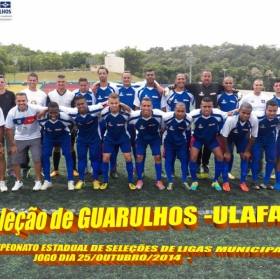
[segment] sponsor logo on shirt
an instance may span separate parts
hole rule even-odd
[[[142,125],[138,128],[140,129],[144,129],[146,128]]]
[[[235,129],[234,128],[233,133],[238,133],[238,131],[239,130]]]
[[[215,124],[214,122],[213,124],[209,124],[209,126],[214,126]]]
[[[113,126],[110,121],[108,124],[108,126]]]
[[[258,128],[267,128],[263,125],[262,125]]]
[[[209,96],[213,95],[216,95],[216,93],[214,92],[209,94],[211,95]]]
[[[117,126],[124,126],[124,124],[117,124]]]
[[[204,96],[204,93],[202,92],[198,95],[200,96]]]
[[[202,129],[203,127],[200,123],[198,127],[200,129]]]
[[[230,103],[237,103],[235,101],[231,100],[230,99]]]
[[[172,125],[171,127],[170,125],[169,130],[174,131],[174,129]]]
[[[155,124],[149,124],[149,126],[155,126]]]
[[[224,100],[220,103],[224,104],[228,103]]]

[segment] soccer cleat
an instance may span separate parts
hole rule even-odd
[[[74,190],[75,189],[74,182],[75,181],[68,181],[68,190]]]
[[[274,190],[274,187],[269,183],[263,183],[259,185],[261,186],[260,187],[263,189]]]
[[[212,182],[212,187],[216,189],[215,190],[219,191],[223,190],[222,189],[218,182],[216,181],[214,182]]]
[[[272,174],[270,178],[272,179],[276,179],[276,175],[274,174]]]
[[[8,190],[8,189],[6,185],[6,182],[4,181],[0,181],[0,188],[1,192],[9,191]]]
[[[244,192],[248,192],[249,190],[245,182],[244,182],[239,185],[242,191]]]
[[[33,191],[37,191],[41,190],[42,184],[40,181],[35,181],[35,184],[33,188]]]
[[[43,186],[42,184],[41,190],[47,190],[47,189],[52,187],[52,183],[46,180],[45,179]]]
[[[80,174],[76,171],[78,170],[73,170],[73,175],[74,177],[78,177],[79,175]]]
[[[232,180],[236,179],[235,178],[235,176],[230,173],[228,173],[228,178]]]
[[[118,177],[117,173],[115,172],[117,171],[110,171],[110,177],[113,179],[117,179]]]
[[[222,187],[224,191],[229,192],[230,191],[230,187],[228,182],[224,183],[223,183]]]
[[[190,190],[190,188],[188,184],[186,183],[188,182],[184,182],[183,184],[182,182],[182,187],[186,190]]]
[[[195,191],[196,190],[198,186],[198,182],[193,182],[191,185],[190,190]]]
[[[163,170],[161,173],[161,178],[165,178],[163,179],[167,178],[167,176]]]
[[[110,183],[105,183],[107,182],[103,183],[100,187],[101,190],[104,190],[108,188],[109,184]]]
[[[74,188],[76,190],[78,190],[83,189],[81,188],[85,186],[85,182],[81,180],[79,180],[76,184]],[[69,182],[71,182],[70,180]]]
[[[134,184],[130,183],[129,182],[128,186],[130,190],[136,190],[136,186]]]
[[[53,178],[59,175],[60,171],[59,173],[59,170],[54,170],[50,175],[51,178]]]
[[[22,178],[28,178],[29,175],[31,171],[31,167],[26,167],[28,168],[24,168],[22,172]]]
[[[100,182],[98,180],[94,180],[93,183],[93,189],[100,189]]]
[[[15,191],[19,190],[22,186],[23,188],[23,183],[20,181],[16,181],[14,187],[10,190]]]
[[[252,188],[258,190],[260,189],[259,182],[253,182],[252,184]]]
[[[280,183],[276,183],[274,186],[274,190],[275,190],[279,191],[280,189]]]
[[[162,182],[161,181],[157,181],[156,185],[159,189],[160,190],[164,190],[165,188]]]
[[[136,189],[139,189],[137,190],[142,189],[143,185],[143,181],[141,180],[139,180],[136,185]]]
[[[265,174],[262,172],[261,171],[258,175],[258,178],[263,179],[265,178]]]
[[[173,191],[173,183],[169,183],[167,187],[168,192],[169,191]]]

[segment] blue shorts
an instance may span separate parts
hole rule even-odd
[[[115,153],[116,149],[116,148],[120,148],[123,154],[124,153],[129,153],[131,152],[131,148],[130,141],[128,140],[120,144],[113,144],[105,139],[104,140],[103,151],[103,155],[104,153],[108,154],[112,154]]]
[[[161,155],[160,146],[161,148],[161,140],[148,144],[144,144],[141,142],[136,140],[136,154],[138,155],[142,155],[146,154],[146,150],[148,145],[150,145],[151,151],[152,151],[152,155],[155,156]]]
[[[252,161],[260,161],[261,157],[261,153],[262,149],[264,149],[266,161],[274,161],[276,157],[276,146],[274,141],[270,143],[264,143],[260,141],[257,140],[259,139],[256,139],[252,147]]]
[[[198,149],[198,150],[202,150],[201,149],[203,145],[208,147],[208,149],[212,151],[214,149],[220,146],[220,143],[219,142],[215,137],[214,141],[209,144],[204,144],[200,142],[193,136],[191,139],[190,147],[194,147]]]
[[[236,147],[237,151],[237,153],[244,153],[248,145],[248,141],[245,136],[244,138],[243,136],[243,138],[237,141],[231,141],[228,137],[227,141],[228,139],[228,145],[229,151],[232,155],[232,143],[234,143]]]
[[[89,157],[91,162],[97,162],[99,161],[100,145],[100,140],[90,143],[85,143],[81,141],[77,140],[77,145],[76,143],[77,149],[78,160],[82,160],[87,159],[87,154],[89,150]]]
[[[180,147],[180,149],[172,149],[170,146],[166,145],[164,146],[165,150],[165,158],[176,158],[176,156],[181,161],[186,161],[189,156],[189,151],[187,147],[187,142],[185,145]]]

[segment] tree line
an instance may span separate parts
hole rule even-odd
[[[167,50],[161,47],[155,47],[145,51],[140,50],[136,47],[126,47],[115,52],[117,56],[124,57],[125,61],[125,69],[130,71],[134,75],[140,77],[144,76],[145,69],[152,68],[156,71],[157,80],[163,84],[172,83],[177,73],[184,73],[190,81],[190,61],[192,70],[191,81],[199,81],[201,72],[206,69],[212,71],[213,81],[222,82],[224,76],[232,76],[235,81],[236,88],[243,89],[250,89],[254,80],[258,78],[264,80],[265,91],[272,91],[272,85],[273,81],[276,77],[280,77],[280,52],[275,45],[262,45],[256,48],[248,45],[237,45],[226,42],[219,46],[187,45],[173,47]],[[92,54],[88,52],[78,52],[70,53],[66,51],[61,53],[51,52],[34,51],[19,44],[4,45],[0,44],[0,74],[36,71],[59,71],[69,69],[76,70],[89,68],[89,58],[94,59],[94,65],[103,65],[107,51],[100,54]]]

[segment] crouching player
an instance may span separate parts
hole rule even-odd
[[[241,174],[240,181],[240,187],[243,192],[248,192],[249,190],[246,184],[246,180],[248,167],[248,162],[250,158],[251,154],[250,155],[251,148],[258,134],[258,121],[257,116],[251,115],[252,109],[252,105],[248,103],[243,103],[240,107],[239,114],[232,116],[227,118],[221,131],[221,139],[224,150],[224,160],[225,160],[223,172],[223,191],[230,191],[230,187],[228,182],[229,176],[229,163],[231,160],[233,146],[233,142],[237,148],[237,153],[239,153],[241,158],[240,165],[240,170]],[[246,135],[250,133],[251,136],[248,142]]]
[[[221,110],[213,108],[213,100],[209,97],[204,97],[201,102],[200,109],[196,109],[192,111],[189,115],[191,117],[194,124],[194,129],[193,136],[191,140],[190,151],[190,171],[192,178],[193,183],[190,188],[192,190],[196,190],[198,186],[196,171],[197,165],[197,158],[200,150],[204,144],[214,153],[215,157],[215,174],[213,180],[212,187],[219,191],[222,189],[217,181],[221,174],[223,169],[223,163],[224,159],[222,150],[218,141],[215,137],[218,135],[221,124],[227,117],[227,113],[221,111]]]
[[[276,144],[275,146],[276,136],[276,127],[279,122],[280,114],[277,114],[278,110],[278,103],[274,100],[270,100],[266,102],[266,107],[265,111],[263,115],[257,117],[259,122],[258,135],[252,147],[252,169],[253,181],[252,188],[259,190],[260,188],[265,189],[273,190],[274,188],[270,183],[270,177],[274,166],[276,150]],[[261,154],[262,148],[265,152],[266,164],[266,171],[264,181],[264,183],[259,184],[258,179],[258,171]]]
[[[173,159],[177,157],[181,161],[182,183],[182,187],[187,190],[189,190],[189,187],[187,183],[187,174],[189,159],[189,154],[187,142],[187,132],[190,128],[191,121],[187,119],[186,110],[186,105],[182,102],[178,102],[175,107],[174,112],[164,113],[162,123],[164,124],[161,126],[165,127],[164,137],[165,159],[165,168],[167,176],[169,183],[167,190],[172,191],[173,187],[172,170],[174,165],[174,161]]]
[[[101,117],[105,120],[107,129],[104,136],[103,156],[102,169],[103,176],[104,182],[100,187],[101,191],[107,188],[109,184],[108,179],[109,164],[110,158],[116,149],[116,148],[120,148],[124,156],[126,163],[126,167],[128,178],[128,186],[131,190],[135,190],[136,186],[132,183],[133,175],[133,168],[132,157],[129,134],[127,130],[127,123],[130,116],[129,112],[120,109],[120,104],[122,109],[126,109],[130,111],[129,107],[123,104],[121,105],[119,99],[119,95],[115,93],[111,93],[108,98],[108,105],[110,105],[101,111]]]
[[[70,117],[64,113],[59,111],[59,105],[55,102],[50,102],[48,105],[48,111],[45,117],[38,120],[40,124],[44,127],[45,134],[44,135],[42,147],[42,160],[43,170],[45,175],[45,179],[44,183],[41,188],[41,190],[46,190],[52,187],[50,172],[50,159],[54,146],[58,144],[62,148],[63,154],[65,158],[68,177],[68,190],[74,190],[73,171],[73,162],[71,152],[71,145],[70,147],[71,140],[70,131],[68,126],[73,124]],[[37,116],[40,118],[40,114]]]

